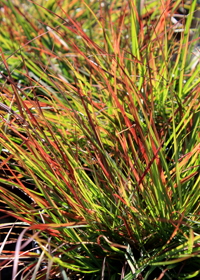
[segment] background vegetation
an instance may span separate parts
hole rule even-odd
[[[22,1],[1,0],[0,59],[0,111],[1,115],[0,130],[0,148],[1,152],[0,171],[0,187],[2,240],[0,250],[2,271],[7,267],[12,266],[12,279],[16,279],[17,275],[24,279],[77,279],[84,276],[88,279],[193,279],[200,276],[200,230],[199,219],[200,177],[199,173],[200,159],[200,121],[198,45],[198,1],[78,1]],[[17,244],[13,251],[7,246],[12,243]],[[7,223],[7,217],[13,217],[15,222]]]

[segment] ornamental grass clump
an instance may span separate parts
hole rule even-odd
[[[196,1],[184,4],[180,1],[155,1],[154,5],[149,1],[126,1],[109,4],[105,2],[74,1],[69,4],[65,1],[12,2],[2,0],[1,57],[0,143],[1,155],[0,191],[2,220],[7,215],[14,217],[21,226],[21,232],[15,241],[17,246],[13,252],[5,250],[12,228],[8,232],[0,249],[4,257],[1,268],[13,264],[13,280],[20,274],[23,279],[77,279],[84,276],[88,279],[191,279],[199,275],[200,254],[199,217],[200,178],[199,173],[200,160],[199,65],[192,66],[192,50],[196,43],[195,30],[190,28],[194,12],[198,7]],[[190,10],[176,21],[180,8]],[[35,246],[31,249],[26,249],[32,241]],[[2,222],[2,227],[8,226]]]

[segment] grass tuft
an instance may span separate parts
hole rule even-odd
[[[36,1],[2,1],[0,18],[2,26],[0,32],[1,47],[0,78],[0,148],[1,152],[0,171],[0,197],[3,228],[5,214],[21,222],[21,230],[15,237],[16,248],[12,252],[5,249],[12,227],[6,234],[0,250],[4,260],[1,266],[8,265],[13,259],[13,280],[19,275],[24,279],[76,279],[80,276],[86,279],[190,279],[199,276],[199,216],[200,182],[199,169],[200,165],[199,64],[194,64],[195,37],[198,27],[192,28],[195,20],[194,11],[199,8],[197,1],[185,1],[115,1],[110,4],[100,1]],[[38,248],[26,249],[33,242]]]

